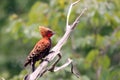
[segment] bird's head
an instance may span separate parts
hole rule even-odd
[[[49,38],[53,36],[54,34],[54,33],[51,29],[41,26],[40,25],[39,29],[42,36],[43,37],[48,37]]]

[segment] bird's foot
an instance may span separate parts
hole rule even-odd
[[[55,51],[50,51],[49,54],[54,52]]]
[[[42,58],[42,62],[43,61],[51,62],[47,59],[49,58]]]

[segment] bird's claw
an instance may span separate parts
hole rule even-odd
[[[55,51],[51,51],[48,53],[53,53]]]
[[[49,58],[42,58],[42,62],[43,61],[51,62],[47,59]]]

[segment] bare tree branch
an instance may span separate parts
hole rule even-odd
[[[51,51],[52,51],[47,57],[46,55],[46,60],[41,63],[34,72],[26,76],[24,80],[36,80],[40,75],[40,77],[47,71],[48,71],[47,67],[49,62],[50,62],[60,53],[61,47],[65,44],[67,40],[70,35],[70,34],[79,22],[79,20],[81,16],[82,15],[83,15],[86,10],[86,8],[82,10],[82,12],[80,14],[73,23],[72,25],[68,25],[70,15],[72,7],[73,7],[73,5],[77,4],[80,0],[77,1],[71,4],[67,15],[67,16],[66,31],[62,38],[59,40],[55,47],[53,47]],[[68,63],[67,61],[63,66],[56,68],[55,68],[54,72],[55,70],[55,72],[60,70],[64,68],[69,65],[72,61],[71,59],[68,59]]]
[[[73,62],[72,61],[70,58],[68,58],[66,63],[63,65],[59,67],[55,67],[54,71],[52,72],[56,72],[66,67]]]
[[[78,78],[80,78],[80,74],[77,69],[75,65],[72,63],[71,64],[71,72]]]
[[[79,0],[75,2],[70,5],[69,10],[67,16],[66,22],[66,26],[69,26],[69,19],[71,11],[73,6],[79,2],[81,1]]]
[[[62,56],[61,57],[61,53],[59,53],[58,56],[59,58],[52,64],[48,70],[52,72],[54,72],[55,67],[57,63],[58,63]]]

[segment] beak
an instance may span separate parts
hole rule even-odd
[[[53,36],[55,33],[56,32],[52,32]]]

